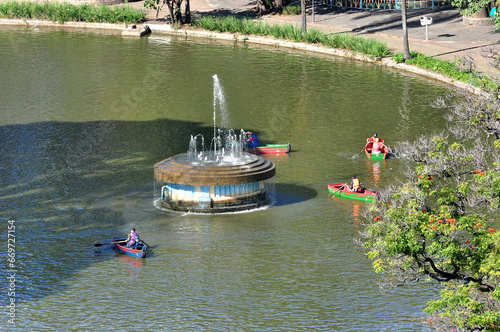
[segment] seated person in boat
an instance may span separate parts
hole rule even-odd
[[[371,154],[373,145],[373,142],[368,142],[365,147],[365,151],[370,154]]]
[[[371,147],[371,153],[374,154],[379,154],[384,153],[385,149],[384,143],[380,141],[379,138],[376,138]]]
[[[355,192],[362,192],[363,190],[360,182],[358,178],[354,175],[352,177],[351,185],[350,183],[349,189]]]
[[[247,137],[246,141],[247,143],[247,147],[250,148],[258,147],[259,143],[257,136],[250,131],[246,133]]]
[[[138,241],[139,241],[139,237],[135,229],[136,228],[132,228],[128,237],[124,242],[126,242],[126,247],[131,247],[135,246]]]
[[[367,144],[372,143],[374,143],[376,139],[380,139],[379,140],[382,144],[384,141],[384,139],[383,139],[379,137],[378,137],[377,133],[374,133],[372,137],[368,138],[367,139]]]

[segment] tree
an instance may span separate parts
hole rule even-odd
[[[269,13],[282,13],[283,11],[284,6],[286,6],[290,4],[291,0],[258,0],[257,3],[257,11],[259,15],[263,15]]]
[[[173,25],[179,25],[185,23],[189,23],[191,19],[190,13],[190,9],[189,0],[184,0],[186,1],[185,6],[185,19],[183,20],[182,12],[181,7],[183,0],[144,0],[144,7],[156,9],[156,18],[158,18],[159,11],[166,5],[168,9],[170,19]]]
[[[190,2],[191,1],[187,0],[185,2],[185,18],[184,22],[188,24],[192,23],[191,22],[191,15],[190,6]]]
[[[495,5],[495,1],[487,0],[452,0],[452,5],[461,9],[461,15],[466,16],[474,16],[478,15],[480,17],[487,18],[489,15],[489,11],[491,7]],[[493,21],[495,22],[495,30],[500,30],[500,16],[498,14],[493,17]]]
[[[182,23],[182,18],[181,5],[183,0],[164,0],[165,4],[166,4],[169,11],[169,15],[173,25],[178,25]]]
[[[445,331],[500,331],[500,218],[497,213],[500,206],[500,97],[497,83],[488,95],[468,97],[462,99],[442,98],[435,102],[439,107],[447,107],[449,124],[444,132],[420,137],[415,144],[407,146],[405,150],[416,164],[416,168],[408,173],[408,179],[385,190],[378,201],[374,203],[366,216],[369,221],[359,240],[364,246],[376,272],[383,276],[381,284],[382,288],[399,286],[425,279],[436,281],[443,286],[440,298],[430,301],[425,308],[428,318],[426,322],[430,328]]]
[[[458,8],[462,9],[462,15],[467,15],[471,16],[477,13],[482,13],[485,15],[489,14],[487,10],[490,5],[492,1],[490,0],[452,0],[452,5]]]
[[[258,15],[263,15],[268,13],[270,9],[269,8],[269,2],[265,0],[258,0],[257,3],[257,9]]]
[[[276,0],[274,1],[275,7],[275,11],[278,13],[282,13],[283,9],[284,6],[289,4],[290,1],[284,0]]]
[[[402,22],[403,34],[403,60],[407,60],[411,59],[411,56],[409,46],[408,32],[407,23],[407,0],[402,0],[401,3]]]
[[[306,32],[307,28],[306,11],[306,3],[305,5],[306,0],[301,0],[301,9],[302,27],[302,32]]]

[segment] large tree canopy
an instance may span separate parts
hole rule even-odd
[[[430,328],[445,331],[500,331],[500,217],[498,213],[500,206],[500,107],[498,91],[493,91],[487,96],[461,99],[445,98],[436,102],[439,106],[449,108],[448,127],[440,133],[421,137],[413,144],[408,144],[404,149],[416,166],[408,174],[408,179],[385,190],[378,201],[374,203],[367,215],[368,225],[360,237],[375,270],[384,277],[381,285],[393,287],[423,280],[433,280],[443,285],[441,297],[428,303],[424,311],[429,315],[426,322]]]

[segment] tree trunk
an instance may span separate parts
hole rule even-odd
[[[314,0],[311,1],[312,7],[312,21],[314,24],[315,20],[315,11]]]
[[[165,0],[165,2],[167,6],[169,12],[170,20],[171,18],[171,23],[174,24],[174,4],[173,0]]]
[[[283,0],[275,0],[274,3],[274,7],[276,12],[278,13],[282,13],[283,9]]]
[[[403,44],[404,54],[403,59],[406,60],[412,59],[411,58],[409,46],[408,32],[407,23],[407,0],[402,0],[401,3],[402,24],[403,32]]]
[[[177,26],[183,23],[182,20],[182,16],[181,5],[183,0],[164,0],[167,5],[172,23],[172,24]]]
[[[190,24],[191,22],[190,4],[190,0],[185,0],[185,23]]]
[[[175,3],[174,10],[174,25],[179,25],[183,23],[182,20],[182,16],[181,5],[183,0],[175,0],[174,3]]]
[[[305,1],[307,0],[301,0],[301,7],[302,25],[302,32],[306,32],[307,28],[306,13],[306,8]]]
[[[267,9],[265,4],[265,0],[258,0],[257,3],[257,7],[258,15],[263,15],[267,13]]]

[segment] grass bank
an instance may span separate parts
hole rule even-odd
[[[44,20],[61,23],[70,21],[79,22],[106,23],[120,23],[131,24],[145,21],[146,11],[142,9],[138,9],[127,6],[113,6],[86,4],[75,5],[68,3],[46,2],[26,2],[8,1],[6,2],[0,2],[0,18],[17,19],[27,20],[30,19]]]
[[[403,58],[403,53],[393,54],[392,59],[396,62],[412,65],[439,73],[443,74],[455,80],[467,83],[477,87],[483,87],[494,88],[495,82],[488,77],[479,75],[478,73],[464,65],[462,65],[461,60],[459,60],[452,62],[424,55],[417,52],[410,52],[412,59],[404,61]]]
[[[315,44],[320,44],[328,47],[351,50],[352,51],[362,53],[369,56],[382,57],[389,55],[389,50],[386,43],[378,41],[373,38],[366,38],[355,36],[348,34],[326,34],[316,29],[308,29],[304,34],[300,27],[289,24],[275,24],[271,25],[266,22],[253,20],[246,18],[239,18],[232,16],[226,16],[216,17],[205,15],[193,20],[193,25],[200,27],[206,30],[222,32],[239,33],[245,35],[249,35],[272,36],[279,39],[290,40],[296,42],[303,42]]]
[[[391,54],[386,43],[378,41],[372,38],[367,38],[355,36],[347,33],[335,34],[326,34],[316,29],[308,29],[304,34],[299,26],[288,24],[277,24],[271,25],[266,22],[232,16],[223,16],[217,17],[206,15],[195,19],[192,24],[206,30],[222,32],[239,33],[245,35],[254,35],[271,36],[280,39],[317,44],[339,49],[345,49],[375,57],[383,57],[392,56],[393,60],[400,63],[402,62],[443,74],[455,80],[467,83],[477,87],[486,86],[492,86],[493,82],[487,77],[482,77],[464,66],[460,66],[459,61],[451,62],[423,55],[416,52],[411,52],[412,60],[403,61],[403,53]]]

